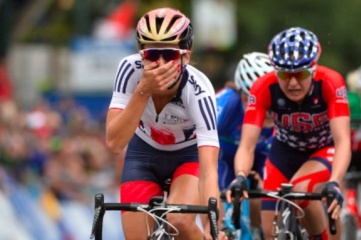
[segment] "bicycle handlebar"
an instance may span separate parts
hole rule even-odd
[[[325,196],[320,193],[299,192],[287,191],[283,188],[279,189],[281,190],[276,191],[254,190],[247,190],[249,198],[256,198],[269,197],[273,198],[278,197],[285,198],[289,200],[322,200],[323,197],[326,197],[327,205],[329,205],[333,199],[332,193]],[[240,224],[236,226],[235,223],[239,223],[240,219],[240,202],[236,199],[239,199],[242,195],[240,188],[235,188],[232,192],[232,197],[234,197],[233,205],[234,209],[232,215],[232,221],[236,228],[239,227]],[[330,233],[334,235],[337,233],[335,220],[331,216],[332,213],[329,213],[328,216]],[[223,190],[220,197],[222,200],[226,200],[225,192]],[[238,209],[238,211],[235,210]]]
[[[149,202],[149,204],[133,203],[104,203],[104,194],[100,193],[95,195],[95,210],[93,222],[92,230],[90,238],[93,239],[95,236],[95,240],[102,240],[102,230],[103,218],[106,211],[121,211],[119,210],[136,212],[140,209],[147,211],[153,210],[158,208],[161,209],[167,208],[172,209],[172,213],[190,213],[207,214],[210,221],[211,233],[213,239],[218,239],[219,232],[217,223],[219,216],[217,205],[217,199],[212,197],[208,200],[208,206],[193,205],[181,204],[159,204],[157,197],[152,198]]]

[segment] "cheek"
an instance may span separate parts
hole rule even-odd
[[[311,88],[312,84],[312,79],[311,78],[306,80],[305,80],[301,82],[302,87],[305,89],[309,90]]]
[[[142,63],[145,67],[145,65],[148,65],[153,62],[145,59],[142,59]]]
[[[287,83],[285,81],[279,80],[278,82],[280,87],[282,91],[286,91],[287,87]]]

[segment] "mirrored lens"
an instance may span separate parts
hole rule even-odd
[[[178,59],[181,57],[181,53],[180,50],[174,49],[147,49],[143,50],[143,57],[148,60],[151,61],[156,61],[162,56],[165,61],[170,61]]]
[[[290,81],[291,78],[294,77],[299,81],[307,78],[312,74],[312,70],[310,69],[306,69],[298,72],[291,72],[281,71],[277,71],[277,74],[278,78],[284,81]]]

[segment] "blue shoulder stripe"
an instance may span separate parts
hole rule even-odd
[[[215,130],[216,128],[216,115],[213,102],[212,102],[210,97],[209,96],[207,100],[206,96],[205,98],[201,99],[198,100],[198,104],[202,115],[205,122],[208,130]]]
[[[132,68],[130,63],[126,60],[125,60],[120,67],[118,72],[117,75],[115,85],[114,84],[114,89],[115,91],[125,93],[126,91],[127,84],[129,80],[129,79],[134,72],[135,71],[134,68]]]

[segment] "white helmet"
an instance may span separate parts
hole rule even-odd
[[[243,58],[239,62],[237,68],[235,72],[235,83],[238,90],[242,90],[244,93],[248,94],[251,87],[256,80],[263,75],[269,72],[274,70],[270,62],[268,55],[263,53],[255,52],[243,55]]]

